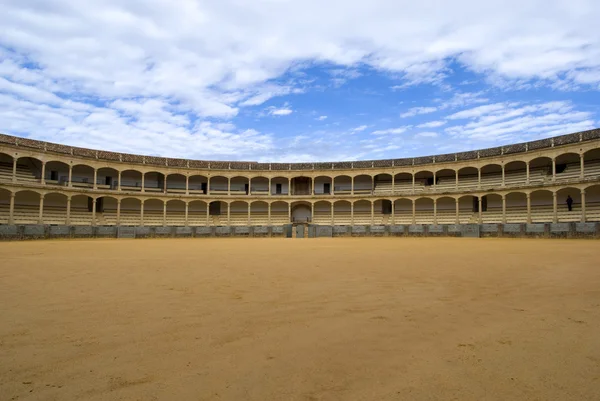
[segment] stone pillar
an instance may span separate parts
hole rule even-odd
[[[374,201],[371,201],[371,225],[374,225]]]
[[[557,204],[557,193],[555,192],[553,192],[553,223],[558,223]]]
[[[118,227],[120,224],[120,217],[121,203],[121,199],[117,199],[117,210],[116,223]]]
[[[392,205],[391,212],[391,221],[392,225],[395,225],[395,202],[393,199],[391,205]]]
[[[503,224],[505,224],[507,223],[506,214],[506,196],[504,195],[502,195],[502,220]]]
[[[392,194],[395,194],[395,174],[392,174]]]
[[[144,200],[141,200],[140,218],[140,226],[144,226]]]
[[[585,173],[584,172],[584,155],[582,154],[580,154],[580,179],[583,180],[584,178]]]
[[[586,222],[586,204],[585,195],[586,193],[584,189],[582,189],[581,192],[581,222],[584,223]]]
[[[292,179],[290,178],[288,178],[288,196],[291,196],[292,194]]]
[[[141,192],[145,192],[145,173],[142,173],[141,190]]]
[[[531,215],[531,203],[530,194],[528,193],[526,194],[527,200],[527,223],[531,223],[532,222]]]
[[[314,202],[312,202],[311,205],[311,213],[310,222],[312,223],[314,216]]]
[[[272,194],[272,180],[269,176],[268,181],[268,196],[271,196]],[[270,204],[268,205],[270,206]],[[270,207],[269,208],[270,211]]]
[[[12,181],[13,183],[16,182],[16,175],[17,163],[17,159],[15,156],[13,159],[12,177]]]
[[[504,188],[505,184],[505,168],[504,164],[500,167],[502,167],[502,180],[501,184]]]
[[[94,168],[94,172],[93,185],[93,189],[96,190],[97,188],[97,169]]]
[[[121,187],[122,173],[121,171],[118,171],[118,177],[117,190],[120,191],[121,191]]]
[[[334,204],[332,201],[331,206],[331,225],[334,225]]]
[[[70,164],[69,166],[68,183],[68,187],[72,187],[72,168],[73,168]]]
[[[479,224],[482,224],[482,196],[478,196],[478,220]]]
[[[354,179],[355,181],[355,177],[353,175],[351,178],[351,195],[354,195],[355,186]]]
[[[313,197],[315,194],[315,178],[311,178],[311,193]]]
[[[43,185],[45,185],[45,171],[46,163],[44,162],[42,162],[42,167],[41,172],[40,183]]]
[[[457,171],[455,171],[455,190],[458,190],[459,182],[459,172]]]
[[[271,203],[268,203],[268,225],[271,226]]]
[[[250,227],[251,223],[251,204],[249,201],[248,205],[247,216],[247,222]]]
[[[206,205],[206,226],[210,226],[210,202],[207,202]]]
[[[186,185],[185,189],[186,191],[186,195],[189,195],[189,175],[186,175],[186,182],[185,186]],[[186,204],[187,206],[187,203]]]
[[[163,226],[166,226],[167,206],[167,202],[165,201],[163,201]]]
[[[185,202],[185,226],[187,227],[189,224],[188,218],[189,212],[189,203],[187,202]]]
[[[95,226],[96,224],[96,204],[97,200],[96,199],[92,199],[92,226]]]
[[[38,218],[38,222],[39,224],[43,224],[43,211],[44,199],[45,195],[41,194],[40,195],[39,214]]]
[[[555,181],[556,179],[556,161],[554,157],[552,160],[552,181]]]
[[[70,224],[70,220],[71,204],[71,197],[68,197],[67,200],[67,207],[66,220],[66,224],[68,225]]]
[[[478,168],[478,188],[481,188],[481,168]]]
[[[456,224],[460,224],[460,220],[459,213],[460,209],[459,208],[459,199],[455,199],[455,222]]]
[[[437,199],[433,199],[433,210],[434,214],[433,221],[434,225],[437,225]]]
[[[8,224],[14,224],[14,208],[15,198],[16,194],[11,192],[10,196],[9,215],[9,219]]]
[[[210,178],[212,177],[208,176],[207,179],[207,189],[206,187],[207,192],[207,196],[210,195]]]
[[[163,173],[164,182],[163,183],[163,192],[166,193],[167,193],[167,185],[168,175],[164,175]]]
[[[436,188],[436,172],[433,172],[433,189],[435,192]]]
[[[416,224],[416,201],[414,198],[412,201],[412,223],[413,225]],[[414,182],[414,174],[413,176],[413,184]]]
[[[292,208],[291,203],[288,203],[288,212],[289,222],[292,222]]]
[[[375,185],[374,178],[375,177],[371,176],[371,190],[370,192],[372,196],[374,193],[374,187]]]
[[[526,162],[526,184],[529,184],[530,182],[530,167],[529,162]]]
[[[412,191],[414,194],[415,188],[415,175],[413,171],[412,176]]]

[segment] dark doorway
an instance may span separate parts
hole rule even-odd
[[[277,185],[276,183],[276,194],[282,194],[282,184],[278,183]]]
[[[297,177],[293,179],[293,189],[294,187],[293,194],[296,195],[309,195],[310,193],[310,178],[306,177]]]
[[[246,195],[250,194],[249,193],[249,184],[245,184],[244,186]]]
[[[330,194],[331,192],[331,184],[329,183],[324,183],[324,194]]]
[[[473,197],[473,212],[478,213],[479,211],[479,198],[477,197]],[[483,196],[481,199],[481,203],[482,211],[483,212],[487,211],[487,196]]]
[[[207,183],[201,183],[201,190],[203,194],[207,194]]]
[[[50,174],[50,180],[57,181],[58,181],[58,171],[51,171]]]
[[[221,203],[219,202],[211,202],[209,206],[209,215],[213,216],[217,215],[221,215]]]
[[[382,203],[382,211],[381,209],[382,214],[391,214],[392,212],[392,202],[389,200],[383,200]]]

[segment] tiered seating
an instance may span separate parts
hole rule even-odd
[[[16,174],[16,178],[18,182],[22,182],[39,183],[40,179],[35,177],[33,173],[27,165],[17,164]],[[13,167],[12,163],[0,162],[0,181],[12,181],[12,177]]]
[[[377,195],[378,194],[390,194],[393,192],[392,189],[392,181],[379,181],[375,182],[375,187],[373,193]]]
[[[39,217],[39,205],[15,205],[13,215],[15,224],[37,224]],[[66,224],[67,212],[66,207],[61,207],[45,206],[43,210],[43,220],[44,224]],[[92,222],[92,213],[85,208],[78,208],[72,207],[70,213],[70,220],[72,225],[90,225]],[[0,207],[0,222],[7,223],[9,218],[9,205],[3,203]],[[97,214],[97,219],[102,218]]]
[[[591,161],[593,162],[589,162],[585,163],[584,168],[584,177],[588,178],[589,177],[596,177],[600,176],[600,161]]]

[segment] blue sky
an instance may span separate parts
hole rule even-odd
[[[596,28],[600,15],[600,3],[593,0],[553,1],[428,1],[324,1],[259,0],[251,2],[182,0],[175,3],[168,1],[70,1],[8,0],[0,18],[0,132],[73,145],[133,153],[216,160],[321,161],[406,157],[475,149],[569,133],[600,126],[600,31]]]

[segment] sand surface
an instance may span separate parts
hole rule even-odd
[[[344,239],[194,239],[45,241],[0,243],[0,400],[261,400],[418,400],[600,400],[600,241],[582,240],[348,238]]]

